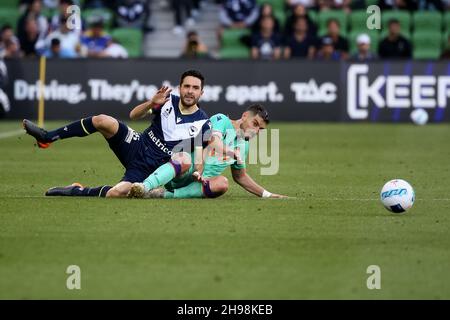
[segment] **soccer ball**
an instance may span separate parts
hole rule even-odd
[[[395,180],[388,181],[383,187],[380,194],[381,201],[384,207],[388,210],[394,213],[402,213],[411,208],[413,204],[415,199],[415,195],[414,191],[412,187],[409,183],[404,180],[400,179],[393,179]]]
[[[427,111],[426,111],[423,109],[417,109],[412,112],[411,113],[410,117],[414,124],[419,125],[425,125],[428,121],[429,117]]]

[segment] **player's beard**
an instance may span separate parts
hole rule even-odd
[[[237,136],[247,141],[251,138],[249,137],[247,137],[245,133],[246,133],[246,131],[244,127],[245,127],[244,124],[245,123],[241,123],[239,127],[239,130],[237,132]]]
[[[197,104],[199,100],[200,99],[198,99],[194,97],[192,97],[192,102],[186,102],[185,97],[186,96],[182,96],[181,99],[181,103],[182,103],[184,107],[188,107],[189,108]]]

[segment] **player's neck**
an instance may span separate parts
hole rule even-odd
[[[241,121],[241,120],[231,120],[231,122],[237,134],[238,132],[238,135],[241,131],[240,129]]]
[[[199,109],[197,105],[198,104],[196,104],[192,106],[184,106],[181,101],[180,101],[178,106],[181,114],[184,115],[189,115],[194,113]]]

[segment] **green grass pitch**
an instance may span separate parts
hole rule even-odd
[[[426,126],[366,124],[272,124],[272,128],[280,128],[280,171],[275,176],[259,176],[259,166],[253,165],[249,170],[253,177],[270,191],[287,194],[295,198],[284,200],[263,200],[245,192],[232,182],[229,192],[221,198],[210,200],[159,200],[76,198],[46,198],[42,195],[48,187],[68,184],[75,181],[88,185],[113,184],[122,177],[122,167],[100,135],[59,141],[46,151],[34,147],[32,138],[24,135],[5,137],[4,133],[19,129],[19,123],[0,121],[0,299],[92,299],[124,298],[130,299],[450,299],[450,147],[450,128],[447,124]],[[410,212],[400,216],[387,212],[378,201],[380,188],[391,178],[403,178],[413,185],[418,199]],[[81,267],[81,290],[68,290],[66,269],[70,264]],[[381,269],[381,290],[369,290],[366,285],[368,265],[378,265]],[[142,130],[146,123],[130,123],[135,129]],[[45,127],[52,128],[63,123],[48,122]]]

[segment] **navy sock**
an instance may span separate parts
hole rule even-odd
[[[113,187],[111,186],[104,185],[104,186],[89,188],[91,187],[87,187],[83,188],[77,187],[73,189],[72,194],[74,196],[98,197],[106,197],[107,192]]]
[[[46,140],[52,142],[60,139],[64,139],[72,137],[83,137],[93,133],[97,131],[92,122],[92,117],[88,117],[74,122],[63,127],[48,132],[46,136]]]

